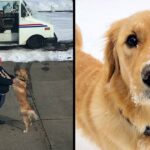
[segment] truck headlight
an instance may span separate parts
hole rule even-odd
[[[45,30],[50,30],[50,27],[46,27]]]

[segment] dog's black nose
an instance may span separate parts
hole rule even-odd
[[[150,86],[150,65],[146,65],[143,69],[141,74],[142,78],[142,80],[146,86],[147,85],[149,88]]]
[[[146,126],[144,133],[144,135],[149,136],[150,136],[150,126]]]

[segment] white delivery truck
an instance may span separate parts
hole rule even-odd
[[[57,37],[54,31],[53,25],[49,23],[44,22],[34,18],[30,9],[25,2],[26,1],[20,0],[0,0],[0,46],[19,45],[26,45],[30,48],[34,49],[35,48],[40,48],[44,46],[46,42],[46,41],[53,42],[57,42]]]

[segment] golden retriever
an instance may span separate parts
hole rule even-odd
[[[102,150],[150,150],[150,11],[143,11],[135,14],[129,17],[119,21],[113,24],[106,34],[107,41],[104,53],[104,62],[103,64],[82,51],[82,38],[78,27],[76,27],[76,103],[76,113],[77,127],[83,129],[84,133],[90,137]]]
[[[16,72],[16,77],[15,81],[16,80],[14,84],[13,85],[14,90],[18,101],[20,106],[21,112],[23,119],[23,121],[25,125],[25,130],[23,131],[24,133],[28,132],[29,126],[32,125],[32,119],[38,119],[38,117],[34,110],[31,107],[27,98],[27,94],[26,90],[28,78],[27,71],[25,69],[21,69],[17,71]]]

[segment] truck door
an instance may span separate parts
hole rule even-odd
[[[19,27],[19,44],[21,45],[25,45],[26,43],[27,38],[29,35],[30,33],[31,35],[31,30],[30,32],[28,26],[30,23],[30,15],[26,7],[26,3],[23,1],[22,0],[21,7],[21,12],[20,10],[21,14],[20,12]]]
[[[0,43],[3,42],[7,42],[18,43],[19,37],[19,32],[18,28],[19,20],[19,2],[17,1],[0,1]]]

